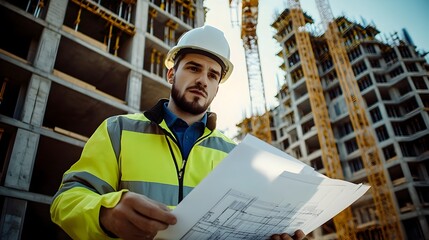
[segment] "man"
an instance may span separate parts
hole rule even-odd
[[[229,59],[230,50],[228,43],[220,30],[210,26],[206,26],[189,31],[182,36],[176,46],[169,51],[165,63],[168,69],[167,76],[168,82],[173,84],[169,100],[161,100],[151,109],[143,113],[116,116],[106,119],[97,129],[86,144],[79,160],[64,174],[61,186],[54,198],[51,207],[51,219],[59,225],[74,239],[101,239],[109,237],[119,237],[125,239],[153,239],[159,231],[177,222],[176,217],[170,212],[169,207],[174,207],[205,177],[210,173],[213,169],[234,148],[235,143],[215,128],[216,115],[207,111],[218,90],[219,83],[226,81],[232,72],[233,66]],[[293,239],[286,234],[272,236],[272,239]],[[305,237],[301,230],[295,234],[297,240]]]

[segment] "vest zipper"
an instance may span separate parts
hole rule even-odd
[[[178,173],[179,186],[179,190],[178,203],[180,203],[183,199],[184,198],[183,195],[184,194],[183,191],[184,186],[183,185],[184,174],[187,161],[187,159],[183,159],[182,162],[182,167]]]
[[[169,149],[171,155],[173,159],[175,165],[178,178],[179,186],[178,203],[179,203],[183,200],[184,196],[184,182],[183,184],[186,165],[188,159],[183,159],[182,162],[182,166],[180,170],[179,169],[177,161],[172,149],[171,145],[168,139],[169,138],[170,138],[178,145],[174,137],[171,136],[171,134],[163,129],[165,134],[165,136]],[[195,146],[195,143],[196,143],[211,135],[212,131],[210,133],[204,136],[200,137],[193,145],[191,149]]]
[[[182,162],[182,167],[179,172],[178,170],[179,188],[179,196],[178,203],[180,203],[183,199],[184,198],[183,193],[184,188],[183,183],[185,171],[186,165],[188,159],[183,159]],[[211,135],[212,132],[210,132],[210,133],[204,136],[203,136],[196,140],[191,149],[191,152],[193,147],[194,147],[196,143],[206,138]],[[178,169],[177,164],[176,165],[176,169]],[[174,156],[173,158],[175,159]],[[188,157],[189,159],[189,156]]]
[[[180,170],[179,169],[177,161],[169,140],[167,139],[170,138],[178,145],[178,144],[175,139],[171,136],[171,134],[164,130],[165,134],[165,137],[169,148],[170,154],[172,157],[173,161],[175,165],[179,185],[178,202],[179,204],[183,199],[183,186],[184,170],[186,166],[187,159],[183,159],[182,162],[182,166]]]

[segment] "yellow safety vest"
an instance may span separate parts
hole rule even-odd
[[[123,192],[131,191],[146,195],[152,199],[170,206],[174,206],[217,166],[235,146],[234,142],[215,129],[215,113],[208,113],[207,125],[202,136],[198,140],[190,151],[188,159],[182,159],[180,150],[174,136],[168,128],[163,118],[162,106],[166,100],[162,100],[152,109],[144,113],[115,116],[107,119],[101,124],[87,142],[78,161],[64,174],[62,183],[51,204],[51,220],[60,226],[74,239],[93,239],[108,238],[99,225],[99,211],[101,206],[109,208],[114,207],[119,201]]]

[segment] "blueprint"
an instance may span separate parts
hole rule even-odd
[[[306,204],[305,208],[301,208],[303,204],[299,205],[292,205],[290,204],[280,205],[260,200],[256,198],[237,191],[231,190],[226,193],[215,206],[202,217],[181,239],[191,240],[198,239],[242,239],[244,240],[253,239],[257,240],[264,239],[272,233],[279,233],[290,230],[294,231],[300,227],[300,225],[319,215],[323,211],[317,208],[317,204]]]
[[[368,186],[330,178],[320,174],[307,165],[251,135],[248,135],[191,193],[172,211],[178,219],[177,224],[169,226],[166,230],[159,232],[155,239],[211,240],[218,239],[268,239],[271,235],[285,232],[291,234],[299,229],[309,233],[336,215],[363,195],[369,188]]]

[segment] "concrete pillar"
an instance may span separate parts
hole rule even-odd
[[[196,7],[195,12],[195,20],[194,18],[195,24],[194,28],[199,27],[204,25],[205,18],[204,15],[205,12],[204,9],[203,0],[197,0],[195,6]]]
[[[32,125],[41,126],[43,121],[43,117],[45,112],[46,106],[51,84],[51,81],[38,75],[33,74],[30,80],[21,116],[21,121]]]
[[[147,26],[148,12],[149,7],[147,1],[137,1],[135,5],[135,19],[140,19],[135,22],[136,32],[132,39],[132,43],[129,50],[130,54],[130,63],[138,69],[143,69],[144,61],[144,54],[151,54],[145,52],[145,30]],[[129,74],[128,79],[126,95],[126,101],[129,106],[137,110],[141,109],[140,108],[140,104],[142,84],[142,75],[135,71],[131,70]]]
[[[66,0],[56,0],[54,1],[50,1],[49,4],[48,11],[46,17],[46,21],[56,27],[59,28],[62,26],[64,19],[68,2],[70,1]]]
[[[429,239],[429,229],[426,227],[424,227],[429,225],[428,219],[424,217],[424,214],[421,214],[418,219],[420,224],[421,227],[422,225],[423,237],[425,239]]]
[[[142,75],[139,73],[135,71],[131,70],[128,77],[127,88],[126,97],[126,101],[128,105],[137,111],[140,109],[141,96],[142,82]]]
[[[32,170],[37,149],[38,142],[40,135],[23,129],[18,129],[14,144],[14,149],[13,149],[4,185],[8,187],[20,190],[29,191]]]
[[[21,239],[21,235],[24,218],[21,216],[25,216],[26,206],[27,208],[27,202],[24,200],[15,199],[9,198],[5,198],[3,206],[3,211],[7,210],[7,214],[3,213],[1,216],[0,228],[2,239],[8,240]]]
[[[25,191],[29,191],[34,162],[36,157],[38,144],[40,135],[23,129],[18,129],[9,164],[5,180],[5,186],[9,188]],[[54,67],[57,52],[60,40],[60,34],[52,29],[61,28],[65,14],[67,4],[67,0],[50,1],[46,20],[49,26],[43,30],[37,49],[34,56],[33,66],[38,69],[44,72],[51,73]],[[50,89],[51,81],[38,75],[33,74],[30,80],[21,116],[21,121],[36,126],[42,125]],[[0,227],[0,236],[4,239],[20,239],[25,217],[27,206],[27,201],[13,198],[5,197],[1,218]]]
[[[55,61],[58,47],[60,41],[61,35],[48,28],[45,28],[42,33],[37,52],[34,61],[34,67],[46,72],[51,72],[54,66]]]

